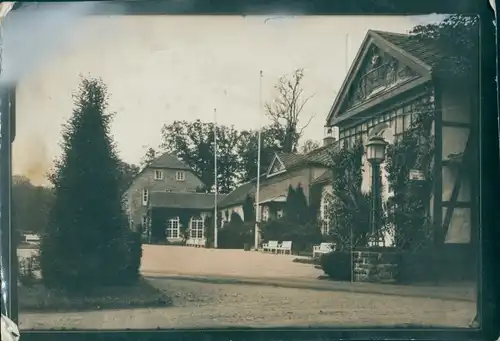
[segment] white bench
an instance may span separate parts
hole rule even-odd
[[[314,245],[313,248],[313,259],[318,254],[320,255],[332,252],[334,249],[334,244],[332,243],[322,243],[319,245]]]
[[[262,246],[262,250],[265,252],[267,251],[274,252],[278,250],[278,241],[269,241],[268,243],[264,243]]]
[[[205,243],[207,241],[203,238],[199,239],[200,238],[191,238],[186,241],[186,246],[199,247],[205,247]]]
[[[26,234],[25,237],[25,241],[30,244],[38,244],[40,241],[40,236],[36,234]]]
[[[278,253],[287,254],[291,254],[292,250],[292,241],[283,241],[278,247],[277,249]]]

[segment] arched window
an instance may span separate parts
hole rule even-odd
[[[166,235],[167,239],[172,239],[179,238],[179,232],[180,222],[179,217],[175,217],[168,220],[167,225]]]
[[[190,238],[203,238],[204,234],[204,222],[202,218],[200,217],[193,217],[192,219],[191,217],[190,228]]]

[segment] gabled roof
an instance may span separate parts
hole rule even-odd
[[[340,144],[337,141],[333,143],[322,147],[312,151],[306,155],[307,159],[307,162],[324,165],[325,166],[329,166],[331,163],[331,155],[332,153],[340,148]]]
[[[302,162],[306,160],[306,155],[291,153],[278,153],[279,157],[285,166],[285,168],[291,168]]]
[[[273,175],[276,174],[285,172],[287,167],[286,167],[285,163],[281,160],[280,153],[275,153],[273,158],[270,164],[266,173],[268,177]],[[280,166],[280,170],[278,171],[274,171],[272,170],[276,168],[276,166]]]
[[[151,192],[150,197],[150,207],[155,208],[182,208],[187,209],[210,210],[214,208],[215,204],[215,195],[212,193],[195,193],[163,192],[157,191],[159,192]],[[225,195],[218,194],[218,198],[224,199]]]
[[[284,165],[285,169],[284,171],[289,171],[298,167],[315,164],[325,166],[329,166],[331,158],[331,153],[339,148],[338,141],[333,143],[316,149],[306,154],[282,153],[277,153],[274,160],[271,164],[269,168],[268,173],[273,167],[276,161],[280,161]]]
[[[438,47],[434,45],[429,41],[424,41],[412,35],[381,31],[377,31],[373,30],[373,32],[389,42],[423,62],[432,68],[443,58],[443,54],[439,51]]]
[[[163,153],[162,155],[157,158],[151,163],[147,167],[154,168],[166,168],[170,169],[187,170],[191,170],[191,168],[187,165],[181,161],[175,156],[171,154],[167,153]]]
[[[243,184],[237,187],[218,202],[218,207],[223,208],[236,205],[243,204],[245,201],[248,195],[254,196],[256,189],[256,185],[255,181],[251,181]]]
[[[409,35],[372,30],[369,29],[348,72],[330,110],[326,120],[327,125],[340,109],[340,107],[345,100],[358,71],[361,66],[370,47],[374,45],[399,60],[407,64],[411,69],[424,76],[430,78],[431,76],[432,68],[439,56],[437,49],[414,38]]]

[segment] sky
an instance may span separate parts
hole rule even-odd
[[[276,95],[273,88],[280,76],[291,73],[298,68],[304,68],[303,88],[305,95],[314,95],[303,110],[303,122],[315,115],[302,138],[322,141],[326,116],[367,31],[371,29],[405,33],[415,25],[441,19],[436,15],[418,17],[392,16],[266,17],[216,16],[104,16],[83,18],[75,27],[75,39],[54,54],[49,61],[20,80],[17,91],[17,132],[13,155],[14,174],[23,174],[36,184],[46,184],[46,175],[59,151],[61,127],[70,117],[73,106],[72,94],[77,88],[81,76],[100,77],[107,84],[110,95],[110,111],[117,112],[111,128],[120,155],[124,161],[137,164],[143,155],[147,146],[157,147],[161,140],[160,127],[176,120],[192,120],[213,121],[213,108],[217,108],[217,123],[244,129],[256,128],[267,122],[259,105],[259,71],[263,70],[262,91],[262,102],[270,102]]]

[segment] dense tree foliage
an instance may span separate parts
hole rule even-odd
[[[46,187],[33,185],[27,177],[21,176],[14,176],[12,184],[12,221],[13,229],[21,233],[23,232],[42,233],[46,227],[48,219],[48,215],[54,199],[52,189]]]
[[[214,178],[215,174],[214,169],[215,147],[214,132],[216,129],[217,139],[217,184],[219,193],[227,193],[233,189],[238,179],[238,175],[240,168],[239,158],[236,147],[239,139],[239,133],[232,127],[227,127],[219,124],[215,130],[213,123],[207,123],[197,120],[193,122],[181,121],[175,121],[171,124],[165,125],[162,129],[162,148],[178,157],[195,171],[200,176],[206,190],[212,190],[215,183]]]
[[[472,87],[476,87],[479,71],[479,16],[475,15],[469,15],[455,14],[447,17],[442,21],[429,24],[416,26],[410,31],[412,38],[422,43],[434,47],[439,52],[440,58],[437,58],[433,65],[436,70],[436,74],[441,77],[450,80],[456,79],[457,77],[463,80],[469,80],[468,84]]]
[[[110,133],[111,114],[107,110],[107,88],[99,79],[83,79],[75,98],[75,106],[72,116],[63,128],[62,146],[62,156],[55,163],[54,170],[50,177],[53,187],[55,199],[49,215],[47,227],[42,239],[40,251],[40,260],[43,278],[46,285],[81,291],[97,286],[123,284],[135,280],[138,276],[141,253],[139,237],[129,231],[126,216],[123,211],[121,198],[123,185],[123,178],[118,157]]]
[[[306,154],[312,151],[321,147],[321,145],[319,142],[309,139],[305,141],[304,142],[300,147],[299,150],[300,154]]]

